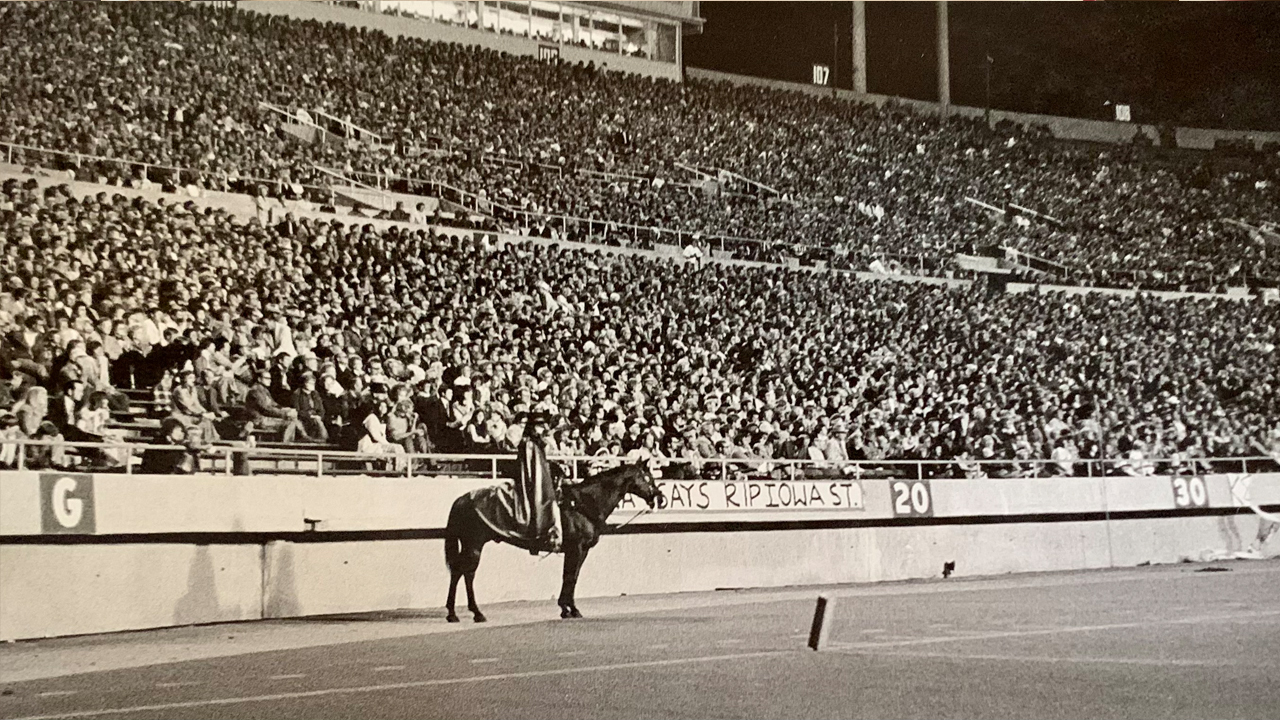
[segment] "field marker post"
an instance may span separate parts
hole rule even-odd
[[[835,604],[835,598],[820,595],[817,600],[808,646],[815,651],[821,650],[827,643],[830,631],[830,624],[827,620],[829,615],[833,613]]]

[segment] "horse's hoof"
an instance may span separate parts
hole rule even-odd
[[[575,619],[579,619],[583,617],[579,610],[575,607],[570,608],[570,617]]]
[[[474,623],[482,623],[487,622],[487,617],[483,613],[477,612],[474,615]]]
[[[568,619],[572,617],[571,610],[570,608],[562,606],[560,615],[561,619]]]
[[[456,623],[460,622],[459,617],[455,614],[451,613],[446,616],[447,622],[452,623]]]

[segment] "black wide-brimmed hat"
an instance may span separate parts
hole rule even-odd
[[[527,422],[531,424],[553,424],[556,420],[555,416],[549,413],[538,411],[533,412],[521,412],[516,414],[513,418],[515,422]]]

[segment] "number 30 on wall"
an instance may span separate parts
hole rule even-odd
[[[1175,477],[1171,479],[1175,506],[1179,508],[1208,507],[1208,494],[1206,485],[1202,477]]]
[[[894,517],[933,517],[933,510],[930,486],[928,481],[900,481],[893,481],[890,485]]]

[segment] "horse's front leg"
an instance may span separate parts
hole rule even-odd
[[[588,550],[580,546],[570,546],[566,548],[562,579],[562,587],[558,603],[561,609],[561,619],[582,618],[581,614],[576,607],[575,599],[576,585],[581,567],[585,560]]]

